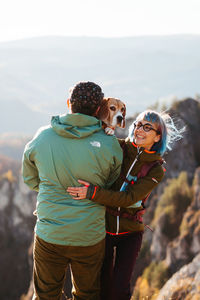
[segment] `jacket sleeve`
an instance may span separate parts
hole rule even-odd
[[[128,190],[124,192],[108,190],[104,189],[98,187],[93,197],[92,201],[108,206],[121,207],[128,207],[145,198],[159,183],[162,179],[164,175],[164,171],[160,165],[152,168],[146,176],[142,178],[139,178],[138,181],[133,184],[128,186]]]
[[[39,190],[39,181],[40,183],[38,171],[36,166],[35,165],[34,161],[31,161],[30,156],[30,151],[25,149],[23,156],[22,165],[22,173],[24,182],[29,186],[29,188],[38,192]]]
[[[123,157],[123,152],[118,141],[114,136],[113,139],[112,150],[113,156],[111,164],[110,172],[109,177],[106,181],[106,189],[111,187],[112,184],[116,181],[120,174],[121,170],[122,161]]]

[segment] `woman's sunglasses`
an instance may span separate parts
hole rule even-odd
[[[158,134],[160,134],[160,132],[152,127],[149,123],[142,124],[141,122],[134,122],[134,130],[137,129],[139,129],[141,126],[142,128],[145,132],[148,132],[152,130],[156,132]]]

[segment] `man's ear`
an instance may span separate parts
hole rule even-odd
[[[67,105],[69,109],[70,107],[70,99],[68,97],[67,101]]]
[[[70,99],[68,97],[67,102],[67,106],[70,112],[71,113],[72,113],[72,109]]]

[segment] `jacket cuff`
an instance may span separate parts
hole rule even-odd
[[[94,197],[96,193],[97,188],[98,187],[92,184],[90,184],[87,190],[86,198],[90,200],[92,200]]]

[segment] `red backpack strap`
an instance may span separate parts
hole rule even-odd
[[[152,162],[143,164],[140,170],[137,175],[137,178],[141,178],[146,176],[153,166],[154,166],[158,164],[162,165],[163,164],[163,160],[161,159],[162,160],[157,160]]]

